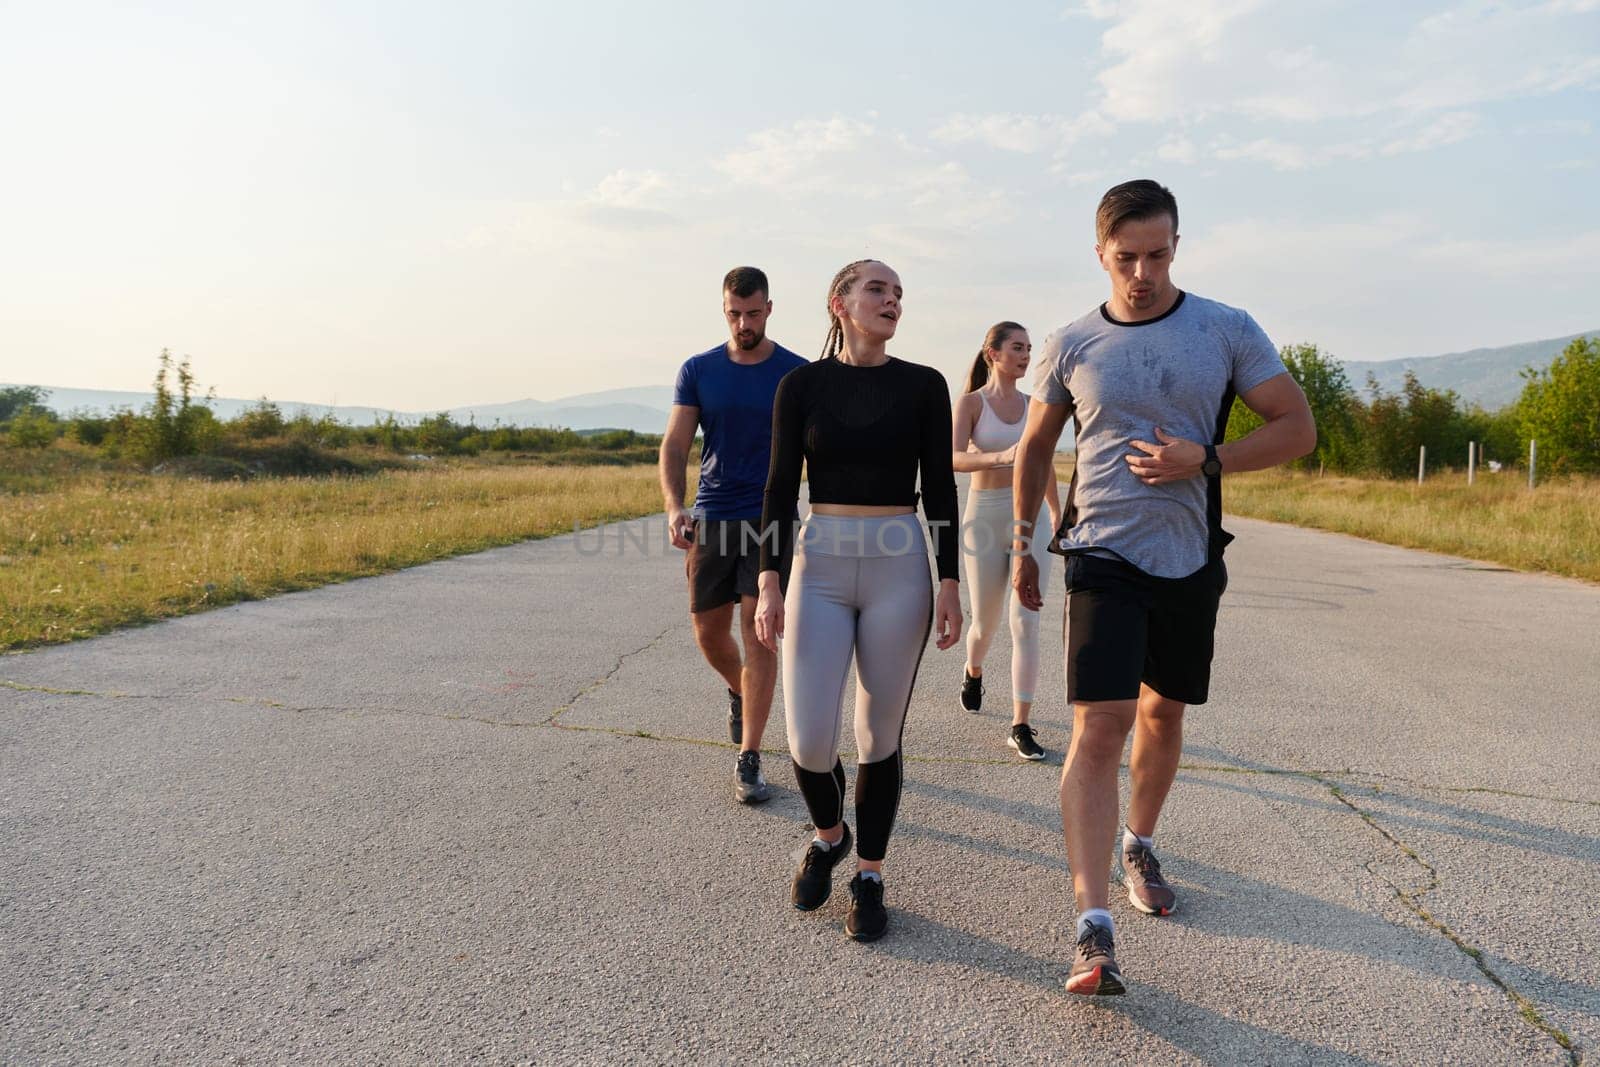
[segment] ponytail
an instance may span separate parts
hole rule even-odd
[[[1013,331],[1024,330],[1023,326],[1017,322],[1006,320],[991,326],[969,373],[965,391],[972,392],[984,386],[989,379],[991,370],[991,352],[997,352],[1006,342]]]
[[[987,357],[987,349],[981,349],[977,355],[968,375],[964,391],[970,393],[982,388],[987,382],[989,378],[989,361]]]

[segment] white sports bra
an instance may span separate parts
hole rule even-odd
[[[1004,422],[992,408],[983,392],[979,391],[981,410],[971,435],[972,444],[981,452],[1003,452],[1020,441],[1026,421],[1028,396],[1023,394],[1024,402],[1023,417],[1015,423]]]

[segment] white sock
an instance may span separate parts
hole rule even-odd
[[[1135,834],[1131,829],[1125,827],[1122,843],[1122,848],[1124,852],[1136,845],[1140,845],[1149,850],[1153,850],[1153,836],[1146,837]]]
[[[882,884],[882,880],[881,873],[876,871],[860,870],[857,874],[864,880],[873,880]]]
[[[813,838],[813,845],[819,847],[824,851],[830,851],[843,842],[843,836],[837,842],[829,842],[823,839],[819,835]]]
[[[1114,935],[1114,922],[1110,912],[1103,908],[1092,908],[1082,912],[1077,921],[1077,935],[1081,938],[1085,931],[1086,924],[1091,921]]]

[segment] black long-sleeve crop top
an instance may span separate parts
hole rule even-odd
[[[950,443],[952,420],[948,386],[937,369],[890,358],[883,365],[859,366],[828,358],[797,368],[783,379],[775,396],[770,466],[762,516],[761,570],[776,569],[782,552],[792,550],[802,458],[807,462],[810,502],[855,505],[916,505],[919,470],[923,508],[934,542],[938,578],[958,579],[958,513]]]

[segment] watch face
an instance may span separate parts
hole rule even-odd
[[[1215,477],[1220,475],[1221,469],[1220,461],[1216,459],[1210,459],[1205,462],[1202,467],[1203,473],[1208,477]]]

